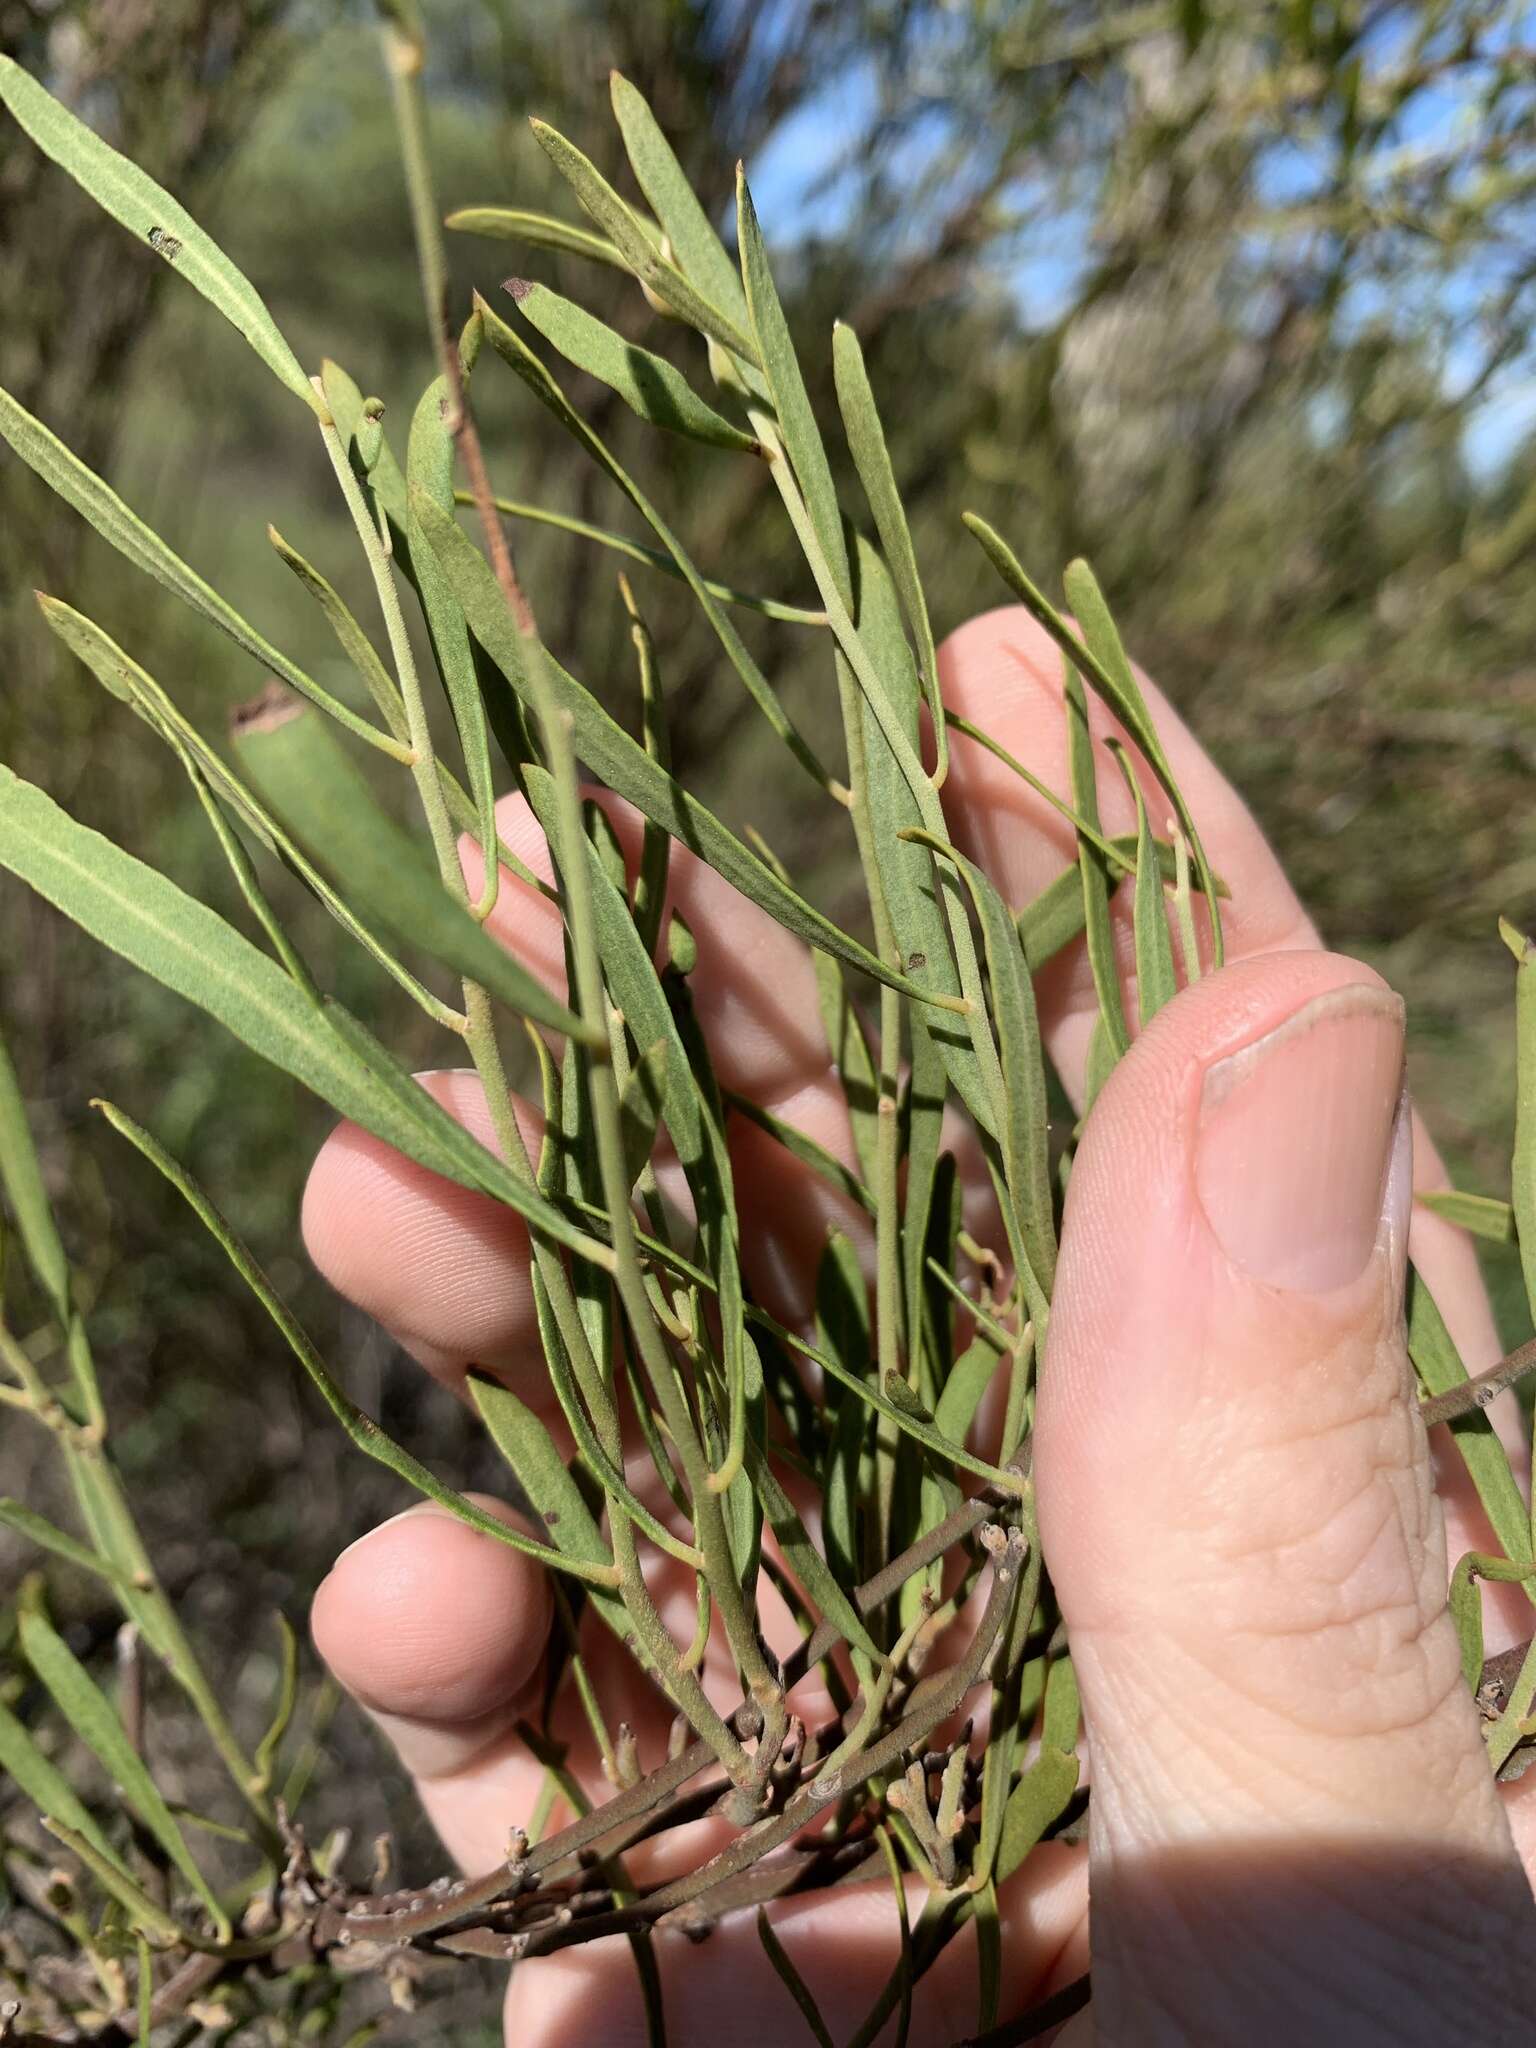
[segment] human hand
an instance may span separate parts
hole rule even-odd
[[[1445,1429],[1425,1440],[1400,1329],[1408,1240],[1473,1373],[1500,1350],[1468,1244],[1448,1225],[1411,1205],[1411,1183],[1441,1185],[1434,1152],[1401,1111],[1402,1007],[1368,968],[1325,953],[1246,809],[1150,685],[1151,708],[1216,867],[1229,882],[1228,966],[1179,996],[1137,1041],[1096,1102],[1072,1175],[1033,1445],[1045,1555],[1070,1632],[1091,1757],[1090,1843],[1038,1848],[1002,1892],[1003,2012],[1019,2014],[1088,1967],[1091,1890],[1093,2004],[1061,2032],[1063,2043],[1525,2042],[1536,2007],[1536,1915],[1521,1858],[1536,1864],[1536,1778],[1495,1786],[1445,1606],[1448,1560],[1491,1541]],[[394,1742],[451,1854],[470,1872],[495,1866],[543,1776],[514,1726],[536,1689],[552,1604],[538,1566],[427,1506],[383,1526],[344,1553],[317,1596],[312,1626],[322,1655]],[[322,1150],[305,1197],[305,1235],[317,1264],[449,1386],[478,1364],[538,1400],[541,1374],[522,1224],[344,1126]],[[853,1163],[846,1111],[821,1038],[810,960],[794,939],[677,847],[671,889],[699,943],[693,995],[722,1079]],[[1059,788],[1066,784],[1058,657],[1026,615],[1010,608],[971,622],[941,652],[947,700]],[[756,1128],[734,1119],[732,1141],[749,1283],[783,1321],[805,1325],[825,1230],[862,1223]],[[671,2041],[778,2045],[803,2030],[745,1915],[695,1949],[671,1934],[656,1941]],[[898,1957],[895,1905],[885,1878],[773,1905],[772,1923],[839,2042],[857,2027]],[[1075,857],[1070,829],[998,762],[958,737],[943,801],[954,838],[1021,905]],[[517,1976],[507,2026],[519,2048],[645,2040],[632,1963],[621,1941],[551,1955]],[[1081,945],[1050,963],[1037,988],[1046,1047],[1079,1102],[1095,1001]],[[918,1985],[910,2041],[943,2045],[973,2029],[976,1962],[967,1933]],[[663,1754],[671,1713],[601,1628],[584,1645],[612,1716],[631,1720],[643,1760]],[[558,920],[550,904],[507,877],[490,928],[553,986],[563,980]],[[481,1137],[490,1129],[474,1076],[433,1075],[426,1085]],[[1504,1586],[1485,1602],[1491,1648],[1530,1633],[1524,1594]],[[574,1706],[560,1719],[578,1779],[606,1796],[594,1746]],[[504,802],[502,837],[540,873],[549,865],[525,806]],[[1101,748],[1105,829],[1133,828],[1129,795]],[[697,1860],[707,1820],[655,1851]],[[1131,979],[1128,891],[1115,906],[1122,963]],[[733,1707],[728,1672],[705,1673],[719,1705]]]

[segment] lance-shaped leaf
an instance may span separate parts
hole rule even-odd
[[[800,1518],[770,1466],[766,1452],[758,1444],[748,1444],[747,1456],[752,1482],[761,1499],[769,1524],[790,1568],[822,1615],[849,1644],[877,1662],[884,1662],[878,1648],[854,1606],[810,1538]]]
[[[406,522],[412,572],[439,671],[451,705],[478,819],[478,837],[485,860],[486,896],[479,907],[481,916],[488,912],[498,884],[499,866],[494,856],[496,839],[495,798],[486,721],[468,632],[456,600],[431,549],[420,544],[407,500]],[[428,385],[417,406],[409,431],[406,471],[408,481],[447,512],[453,507],[454,437],[449,419],[453,401],[446,376]]]
[[[603,1262],[611,1255],[476,1141],[401,1069],[338,1004],[318,1010],[279,966],[209,909],[168,879],[71,818],[40,790],[0,766],[0,861],[92,935],[215,1017],[246,1043],[350,1118],[429,1169],[503,1201],[555,1238]]]
[[[622,255],[627,266],[675,315],[746,361],[757,361],[753,345],[737,325],[662,254],[654,238],[634,212],[575,145],[543,121],[531,121],[534,134],[550,160],[573,189],[582,205]]]
[[[912,541],[875,399],[856,332],[840,321],[833,330],[833,358],[837,393],[847,438],[914,641],[936,749],[934,787],[941,787],[947,776],[948,750],[947,728],[939,685],[935,644]]]
[[[4,1705],[0,1703],[0,1767],[45,1818],[60,1823],[90,1843],[106,1862],[117,1864],[119,1860],[100,1827],[69,1782],[37,1744],[27,1728]]]
[[[1015,1786],[1005,1809],[995,1866],[995,1879],[1000,1883],[1010,1877],[1071,1802],[1077,1788],[1079,1765],[1076,1756],[1054,1749],[1043,1749]]]
[[[680,372],[659,356],[631,342],[569,300],[538,283],[514,277],[505,284],[523,317],[573,365],[614,390],[639,417],[668,431],[718,448],[753,454],[762,453],[756,437],[731,423],[698,395]]]
[[[845,1392],[834,1408],[822,1473],[822,1528],[827,1560],[843,1587],[853,1589],[864,1578],[861,1536],[861,1470],[870,1421],[870,1409]],[[821,1352],[835,1356],[847,1371],[860,1375],[869,1373],[875,1350],[870,1321],[868,1289],[859,1252],[843,1231],[830,1229],[820,1257],[816,1285],[816,1337]]]
[[[655,1041],[635,1064],[622,1090],[620,1108],[625,1154],[625,1167],[631,1188],[650,1158],[665,1097],[668,1044],[664,1038]]]
[[[128,703],[177,756],[203,802],[242,889],[291,973],[303,984],[308,978],[253,884],[250,865],[219,811],[219,802],[229,808],[264,846],[276,854],[309,888],[342,928],[430,1014],[440,1018],[447,1009],[374,936],[291,838],[190,722],[179,712],[161,686],[93,621],[43,593],[37,595],[44,621],[111,693]],[[291,701],[281,685],[270,685],[280,703]]]
[[[547,666],[558,707],[571,716],[575,751],[595,773],[792,932],[874,977],[920,1000],[934,1002],[934,995],[889,967],[796,894],[602,710],[596,699],[550,656]],[[527,708],[536,708],[516,630],[489,565],[455,521],[425,501],[419,508],[423,534],[442,559],[475,638]]]
[[[744,174],[738,165],[736,196],[742,279],[759,356],[786,449],[819,542],[843,602],[851,603],[850,569],[835,484],[769,263],[764,240]]]
[[[131,1580],[113,1562],[77,1540],[19,1501],[0,1497],[0,1527],[8,1528],[80,1569],[102,1578],[115,1587],[130,1586]]]
[[[1516,1113],[1511,1175],[1511,1204],[1528,1302],[1536,1315],[1536,943],[1502,919],[1499,930],[1517,963],[1516,986]]]
[[[281,561],[293,573],[301,586],[316,600],[348,660],[375,701],[398,741],[408,742],[407,721],[399,692],[369,637],[327,577],[287,542],[275,526],[268,524],[267,537]]]
[[[1048,1110],[1042,1048],[1031,978],[1013,919],[990,879],[954,847],[923,834],[913,834],[951,862],[968,887],[981,927],[990,983],[1003,1094],[1003,1112],[998,1129],[1009,1196],[1028,1254],[1030,1269],[1047,1298],[1054,1280],[1056,1250],[1050,1171]]]
[[[769,724],[821,788],[830,787],[830,779],[814,753],[795,728],[743,641],[670,526],[572,405],[545,365],[514,329],[481,300],[477,300],[491,345],[531,392],[590,455],[628,497],[659,538],[697,600],[735,670]]]
[[[617,71],[610,73],[611,102],[634,175],[666,236],[678,267],[743,331],[750,319],[737,270],[641,92]]]
[[[1144,794],[1126,751],[1117,740],[1109,744],[1125,778],[1136,807],[1138,823],[1137,854],[1133,924],[1137,979],[1137,1008],[1142,1029],[1177,993],[1176,971],[1162,885]]]
[[[185,278],[246,337],[247,341],[283,384],[312,407],[316,401],[309,381],[254,287],[220,247],[161,186],[82,123],[9,57],[0,57],[0,99],[36,144],[105,210]]]
[[[1103,1042],[1111,1063],[1124,1055],[1130,1043],[1110,905],[1111,885],[1107,864],[1097,846],[1083,833],[1078,834],[1078,857],[1087,950],[1098,1005]],[[1065,664],[1063,693],[1067,726],[1069,768],[1074,805],[1096,835],[1101,827],[1097,788],[1097,770],[1085,688],[1077,670],[1069,661]]]
[[[498,496],[493,500],[496,510],[506,517],[539,523],[594,543],[678,580],[689,580],[674,557],[574,515],[528,502]],[[780,622],[823,628],[827,623],[824,611],[757,595],[710,578],[699,578],[705,593],[718,601]],[[454,493],[458,505],[472,505],[474,494],[461,488]]]
[[[1434,1191],[1415,1195],[1419,1205],[1472,1234],[1493,1242],[1513,1244],[1517,1239],[1513,1210],[1509,1204],[1493,1198],[1456,1191]]]
[[[924,1019],[956,1091],[983,1130],[996,1135],[1001,1091],[995,1051],[991,1049],[963,901],[958,897],[954,870],[904,835],[924,828],[939,837],[943,823],[937,795],[920,772],[915,783],[891,743],[888,726],[865,697],[858,707],[874,858],[902,963],[954,1006],[970,994],[957,964],[957,948],[965,946],[976,1000],[964,1022],[935,1010]],[[855,554],[858,582],[858,633],[867,657],[879,672],[891,711],[915,749],[920,698],[918,675],[903,631],[894,585],[881,559],[862,534],[857,536]]]
[[[627,272],[630,266],[611,241],[586,229],[537,211],[493,206],[472,206],[451,211],[443,222],[449,229],[496,239],[511,240],[581,256]]]
[[[147,1131],[113,1103],[98,1101],[94,1106],[168,1180],[213,1237],[278,1330],[329,1409],[358,1448],[469,1526],[546,1564],[559,1564],[559,1556],[493,1517],[440,1480],[348,1398],[247,1247],[193,1177]]]
[[[207,1910],[222,1939],[229,1939],[229,1922],[194,1860],[170,1809],[133,1746],[116,1711],[38,1607],[24,1603],[18,1617],[22,1648],[31,1666],[74,1731],[100,1761],[134,1813]]]
[[[1452,1419],[1448,1426],[1500,1545],[1510,1559],[1527,1563],[1534,1554],[1528,1514],[1504,1448],[1486,1412],[1480,1407]],[[1442,1395],[1467,1382],[1468,1374],[1443,1317],[1420,1271],[1412,1270],[1408,1320],[1408,1350],[1423,1389],[1432,1396]]]
[[[73,1314],[70,1269],[58,1232],[23,1103],[19,1081],[5,1040],[0,1036],[0,1181],[30,1266],[59,1324],[67,1328]]]
[[[583,1565],[611,1572],[614,1561],[588,1506],[543,1422],[513,1393],[498,1381],[474,1372],[469,1378],[470,1395],[496,1446],[517,1479],[536,1519],[559,1552]],[[621,1641],[632,1630],[620,1598],[602,1587],[593,1587],[591,1596]]]
[[[235,750],[253,786],[290,833],[306,845],[311,856],[366,913],[462,975],[476,981],[518,1013],[568,1035],[587,1037],[584,1025],[447,893],[415,840],[380,808],[360,771],[321,723],[292,697],[240,722],[231,736]]]
[[[263,637],[131,510],[117,494],[9,394],[0,390],[0,433],[29,466],[126,558],[215,625],[261,665],[319,705],[338,722],[379,748],[399,755],[400,744],[341,703]]]
[[[1000,534],[976,514],[963,513],[962,521],[982,546],[998,572],[1121,721],[1156,773],[1187,835],[1211,914],[1215,963],[1220,965],[1223,951],[1219,910],[1220,893],[1200,836],[1137,686],[1128,694],[1117,676],[1037,588]],[[1096,620],[1095,633],[1108,617],[1107,606],[1099,620],[1086,584],[1079,579],[1074,586]]]

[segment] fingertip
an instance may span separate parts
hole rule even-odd
[[[346,1690],[372,1713],[389,1719],[450,1728],[481,1722],[511,1705],[533,1676],[542,1656],[552,1614],[551,1592],[539,1563],[463,1523],[447,1510],[429,1501],[379,1526],[341,1553],[315,1596],[310,1628],[318,1652]],[[469,1500],[507,1526],[527,1531],[523,1518],[492,1496],[470,1495]]]

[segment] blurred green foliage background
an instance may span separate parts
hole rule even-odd
[[[1463,1186],[1505,1193],[1512,1076],[1510,968],[1493,921],[1536,909],[1535,473],[1536,9],[1498,0],[447,0],[431,8],[436,173],[444,202],[569,207],[523,121],[542,113],[620,178],[606,79],[615,64],[643,89],[720,218],[744,155],[816,396],[830,405],[830,321],[849,318],[862,336],[941,629],[1002,594],[957,519],[972,506],[1005,531],[1046,586],[1073,552],[1093,559],[1129,640],[1253,804],[1331,943],[1366,956],[1408,996],[1414,1083]],[[211,1246],[87,1106],[105,1093],[150,1124],[232,1213],[366,1407],[465,1485],[495,1483],[470,1422],[307,1274],[296,1235],[300,1187],[326,1120],[314,1103],[8,881],[0,890],[0,1002],[72,1249],[87,1273],[116,1435],[166,1577],[258,1715],[275,1665],[260,1616],[277,1605],[298,1619],[335,1549],[402,1503],[384,1477],[345,1451]],[[387,92],[369,12],[336,0],[0,0],[0,44],[178,194],[257,282],[306,364],[335,356],[402,426],[430,369]],[[11,131],[0,140],[0,377],[267,633],[343,695],[352,687],[320,620],[265,541],[268,520],[371,612],[318,440],[236,337]],[[7,454],[0,455],[0,757],[84,818],[238,916],[207,830],[173,763],[43,630],[30,593],[49,589],[99,619],[211,733],[264,680],[242,654],[133,573]],[[678,765],[734,827],[757,826],[832,909],[852,917],[856,877],[806,823],[800,793],[681,589],[635,571],[670,697]],[[790,599],[808,595],[791,537],[754,466],[657,442],[600,386],[569,389],[656,497],[706,572]],[[614,558],[535,529],[517,537],[544,631],[566,664],[622,705],[633,695]],[[486,365],[479,408],[498,488],[633,532],[628,509],[512,381]],[[548,253],[456,237],[460,296],[519,270],[546,279],[653,348],[667,331],[625,279]],[[403,1815],[364,1729],[343,1715],[317,1779],[316,1807],[364,1836]],[[837,721],[822,652],[805,634],[748,617],[742,627],[801,724],[829,741]],[[407,1053],[436,1058],[386,989],[287,893],[309,957]],[[15,1421],[0,1440],[0,1489],[52,1512],[46,1451]],[[85,1584],[74,1589],[77,1642],[104,1641],[113,1618]],[[174,1719],[157,1735],[167,1768],[197,1774]],[[24,1560],[0,1538],[0,1586]]]

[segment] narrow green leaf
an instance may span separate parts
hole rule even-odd
[[[201,797],[210,792],[302,880],[346,932],[431,1015],[440,1016],[446,1008],[388,952],[216,752],[176,708],[161,686],[92,621],[55,599],[39,593],[38,602],[46,623],[111,693],[123,699],[176,754]],[[211,809],[209,814],[244,891],[297,982],[307,987],[308,979],[261,899],[244,856],[231,845],[226,828]],[[266,694],[236,714],[237,720],[261,715],[269,702]],[[291,701],[280,684],[270,687],[278,703]]]
[[[666,237],[678,267],[744,332],[750,319],[737,270],[642,93],[616,70],[610,74],[611,103],[635,177]]]
[[[648,1162],[655,1143],[658,1124],[666,1092],[666,1076],[669,1046],[666,1038],[658,1038],[644,1053],[632,1069],[621,1095],[620,1111],[624,1137],[626,1172],[631,1188]]]
[[[1067,660],[1087,679],[1120,720],[1157,775],[1189,840],[1212,919],[1214,964],[1221,965],[1223,954],[1218,888],[1200,837],[1137,685],[1129,696],[1114,673],[1037,588],[1002,537],[980,516],[965,512],[961,518],[1005,581],[1057,643]],[[1079,595],[1092,602],[1085,584],[1078,583]]]
[[[628,267],[675,315],[750,363],[756,360],[752,344],[739,328],[671,263],[666,260],[649,231],[579,149],[543,121],[531,121],[534,134],[550,160],[574,190],[581,204],[619,251]]]
[[[69,817],[39,790],[0,766],[0,864],[14,872],[99,940],[218,1019],[246,1044],[308,1086],[340,1112],[437,1173],[501,1199],[552,1237],[602,1262],[610,1255],[479,1144],[396,1065],[338,1004],[318,1012],[280,967],[212,912],[161,875]],[[359,1056],[371,1045],[374,1064]]]
[[[1139,1022],[1142,1029],[1178,992],[1173,950],[1162,885],[1144,795],[1127,753],[1117,740],[1109,744],[1135,802],[1138,822],[1137,859],[1133,921]]]
[[[6,1527],[78,1568],[101,1578],[118,1587],[131,1584],[129,1577],[110,1560],[58,1528],[44,1517],[16,1500],[0,1497],[0,1527]]]
[[[285,828],[306,846],[312,858],[367,914],[465,977],[478,982],[515,1012],[570,1036],[588,1037],[584,1025],[444,889],[416,841],[378,806],[362,773],[323,724],[293,698],[241,723],[232,736],[235,751],[251,783]]]
[[[916,1358],[921,1368],[919,1378],[936,1384],[951,1363],[947,1356],[924,1360],[924,1274],[927,1239],[939,1163],[946,1087],[944,1062],[923,1015],[914,1010],[910,1015],[911,1063],[903,1109],[906,1164],[902,1238],[903,1288],[910,1363]]]
[[[254,1759],[258,1781],[264,1791],[272,1782],[282,1741],[291,1722],[297,1699],[299,1668],[298,1638],[286,1617],[278,1610],[276,1617],[280,1638],[281,1661],[277,1696],[270,1721],[256,1748]]]
[[[551,658],[548,666],[558,704],[572,718],[576,751],[593,771],[792,932],[918,1000],[934,1001],[932,994],[890,968],[800,898],[605,713],[592,695]],[[532,693],[513,625],[489,566],[455,522],[423,504],[420,521],[427,540],[441,558],[476,638],[523,703],[532,706]]]
[[[812,1993],[785,1950],[774,1930],[765,1908],[759,1905],[757,1916],[757,1927],[760,1943],[774,1971],[789,1993],[819,2048],[834,2048],[833,2039]]]
[[[879,1085],[879,1076],[860,1016],[850,996],[842,964],[818,950],[813,956],[821,1017],[841,1085],[862,1177],[867,1181],[876,1173]]]
[[[121,1868],[119,1860],[96,1821],[62,1773],[42,1751],[26,1727],[4,1705],[0,1703],[0,1767],[45,1818],[57,1821],[90,1843],[102,1859]]]
[[[988,1335],[977,1335],[955,1362],[944,1384],[935,1413],[935,1425],[954,1441],[964,1442],[983,1396],[995,1376],[1000,1360],[996,1344]]]
[[[1517,1241],[1514,1213],[1510,1205],[1497,1199],[1455,1191],[1417,1193],[1415,1198],[1419,1205],[1474,1235],[1497,1243],[1512,1244]]]
[[[948,765],[947,727],[937,673],[936,649],[910,532],[857,333],[841,321],[833,329],[833,356],[837,393],[849,445],[913,637],[937,754],[933,780],[936,789],[945,782]]]
[[[863,750],[865,790],[873,843],[870,849],[903,967],[937,992],[947,1008],[971,1001],[965,1021],[933,1012],[924,1021],[955,1090],[984,1132],[996,1134],[1002,1084],[988,1031],[969,924],[954,868],[903,836],[912,830],[944,831],[937,793],[921,773],[911,774],[907,763],[914,760],[921,687],[902,627],[895,586],[876,550],[860,533],[855,544],[858,591],[857,627],[863,660],[879,671],[886,703],[883,716],[864,693],[856,742]],[[905,745],[908,762],[904,762],[892,740],[892,726]]]
[[[761,362],[785,446],[819,542],[845,605],[852,600],[850,569],[834,481],[771,271],[761,230],[742,168],[738,166],[736,196],[742,279],[757,347],[754,359]]]
[[[1028,1256],[1030,1270],[1041,1293],[1048,1299],[1055,1278],[1056,1244],[1050,1169],[1049,1121],[1044,1060],[1031,976],[1011,913],[986,875],[950,844],[922,835],[923,842],[950,860],[970,891],[982,930],[1001,1067],[1003,1107],[999,1130],[1007,1189]]]
[[[30,1266],[60,1326],[67,1327],[74,1313],[70,1270],[43,1181],[42,1172],[22,1100],[19,1081],[4,1038],[0,1036],[0,1181]]]
[[[1516,1115],[1511,1171],[1511,1202],[1528,1304],[1536,1317],[1536,943],[1501,920],[1501,931],[1516,959]]]
[[[1106,1050],[1115,1061],[1129,1049],[1130,1036],[1120,981],[1107,869],[1101,854],[1087,839],[1079,835],[1079,868],[1084,908],[1084,925],[1088,956],[1102,1023]],[[1078,810],[1097,833],[1100,823],[1097,793],[1097,767],[1083,682],[1076,668],[1068,661],[1064,670],[1064,696],[1068,733],[1068,749],[1073,799]]]
[[[1071,1802],[1078,1785],[1079,1765],[1075,1754],[1043,1747],[1033,1764],[1024,1773],[1010,1795],[1005,1810],[995,1868],[995,1879],[1000,1885],[1013,1874]]]
[[[566,1556],[610,1573],[614,1560],[580,1492],[544,1424],[509,1388],[478,1373],[472,1373],[468,1385],[476,1407],[497,1447],[515,1475],[539,1523],[548,1533],[548,1540]]]
[[[1508,1557],[1525,1563],[1535,1555],[1526,1507],[1505,1451],[1485,1411],[1479,1408],[1452,1420],[1448,1425],[1496,1536]],[[1408,1320],[1408,1351],[1423,1388],[1432,1396],[1446,1393],[1468,1379],[1461,1357],[1421,1272],[1413,1269]]]
[[[626,495],[657,536],[697,600],[734,669],[770,726],[822,789],[832,788],[831,778],[781,707],[777,696],[679,540],[647,496],[570,403],[549,370],[512,327],[481,300],[477,299],[490,343],[538,401],[550,412]]]
[[[631,268],[611,241],[586,229],[536,211],[493,206],[471,206],[450,211],[443,222],[449,229],[494,239],[513,240],[533,246],[579,255],[626,272]]]
[[[862,1619],[806,1531],[804,1524],[772,1471],[766,1452],[758,1445],[748,1443],[747,1458],[751,1480],[787,1564],[823,1618],[833,1626],[848,1643],[879,1663],[884,1659]]]
[[[689,580],[672,555],[567,513],[517,500],[498,497],[492,501],[503,516],[531,521],[592,541],[635,562],[664,573],[677,580]],[[812,627],[826,627],[826,614],[820,609],[798,606],[750,593],[712,579],[700,577],[700,585],[710,598],[776,621]],[[473,503],[473,494],[462,489],[455,492],[455,501],[462,506]]]
[[[1075,1749],[1080,1725],[1080,1697],[1071,1657],[1064,1654],[1053,1658],[1046,1678],[1042,1725],[1042,1745],[1070,1753]]]
[[[0,434],[26,463],[123,556],[216,626],[254,659],[368,743],[400,757],[400,744],[336,699],[261,635],[134,513],[112,489],[10,395],[0,389]]]
[[[861,1527],[861,1468],[869,1424],[869,1409],[846,1391],[836,1405],[822,1476],[823,1539],[829,1564],[845,1588],[851,1589],[864,1579]],[[867,1287],[858,1250],[844,1232],[830,1229],[818,1265],[816,1288],[816,1334],[822,1352],[835,1356],[847,1371],[859,1377],[871,1371],[874,1354]]]
[[[407,513],[405,478],[386,436],[379,432],[372,461],[365,466],[361,459],[361,446],[365,425],[365,395],[343,368],[327,358],[322,364],[321,381],[328,409],[355,470],[365,476],[364,487],[391,525],[394,555],[409,576],[413,571],[405,529]]]
[[[522,316],[571,364],[614,390],[641,419],[681,436],[734,452],[760,454],[756,437],[731,423],[699,397],[680,372],[660,357],[628,340],[569,300],[538,283],[514,277],[505,283]]]
[[[162,187],[75,117],[9,57],[0,57],[0,99],[37,145],[78,183],[97,204],[189,281],[241,333],[284,385],[313,407],[316,401],[310,383],[255,288],[218,246]]]
[[[728,1091],[725,1098],[728,1106],[774,1139],[836,1192],[872,1216],[875,1211],[875,1198],[868,1186],[828,1150],[801,1130],[747,1098]]]
[[[406,525],[412,572],[437,664],[451,706],[478,820],[478,837],[485,863],[485,891],[477,912],[484,917],[494,902],[500,870],[494,852],[497,840],[494,787],[484,706],[477,680],[471,644],[463,616],[433,551],[421,543],[408,496]],[[406,479],[450,515],[454,502],[455,443],[449,417],[455,403],[445,376],[427,386],[413,416],[407,446]]]
[[[17,1615],[21,1641],[27,1660],[74,1731],[101,1762],[128,1805],[209,1913],[220,1939],[230,1939],[230,1924],[189,1850],[172,1813],[130,1741],[117,1712],[36,1605],[24,1604]]]
[[[654,643],[625,576],[619,578],[622,598],[631,621],[631,638],[636,650],[640,686],[642,735],[645,752],[665,771],[671,771],[670,737],[665,695],[657,668]],[[642,843],[632,900],[634,921],[647,957],[654,958],[665,911],[672,839],[665,829],[648,817],[642,827]]]
[[[399,741],[408,743],[407,721],[398,689],[369,637],[329,580],[290,544],[272,524],[267,525],[267,537],[281,561],[293,573],[301,586],[317,601],[340,646]]]
[[[144,1128],[111,1102],[99,1101],[96,1105],[114,1127],[168,1180],[198,1217],[272,1321],[330,1411],[361,1450],[480,1533],[549,1565],[562,1565],[562,1556],[499,1522],[439,1480],[348,1398],[249,1250],[197,1182]],[[562,1568],[578,1569],[567,1561]]]

